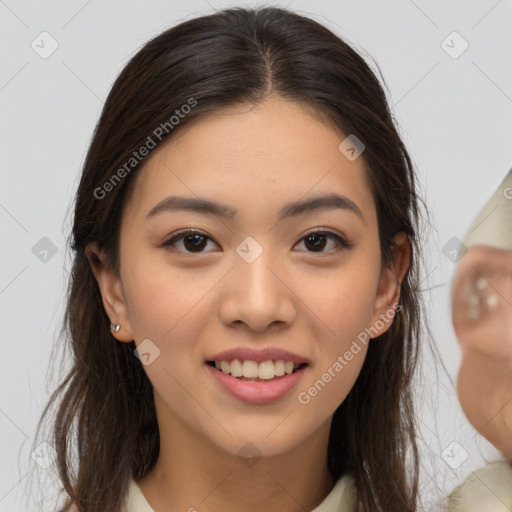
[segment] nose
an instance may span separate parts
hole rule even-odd
[[[286,275],[281,267],[269,253],[271,251],[264,251],[255,261],[248,263],[240,258],[235,261],[235,266],[224,281],[224,288],[219,305],[219,316],[224,324],[230,326],[242,323],[254,331],[261,332],[267,329],[274,324],[284,327],[293,323],[296,315],[296,297],[292,290],[291,283],[287,283]]]

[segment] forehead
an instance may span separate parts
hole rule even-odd
[[[364,160],[360,157],[350,161],[338,147],[348,136],[325,122],[305,106],[279,98],[269,98],[259,105],[242,104],[207,114],[194,120],[163,145],[158,152],[149,158],[136,177],[129,206],[131,215],[146,215],[155,204],[169,195],[178,193],[192,197],[207,197],[228,204],[236,204],[238,211],[253,205],[261,210],[276,211],[282,203],[313,195],[335,192],[345,195],[357,203],[362,210],[372,210],[374,206]]]

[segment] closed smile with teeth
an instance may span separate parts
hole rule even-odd
[[[250,360],[243,360],[235,359],[230,361],[225,360],[217,361],[208,361],[207,363],[225,374],[228,374],[240,380],[263,381],[273,380],[292,373],[307,366],[307,363],[298,364],[291,361],[278,360],[274,361],[270,360],[262,362]]]

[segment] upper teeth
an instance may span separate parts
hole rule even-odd
[[[290,361],[279,360],[275,361],[270,360],[258,363],[252,360],[246,360],[242,361],[237,359],[230,361],[225,360],[215,361],[215,367],[219,370],[226,374],[230,374],[234,377],[259,378],[262,379],[272,379],[277,376],[283,376],[285,373],[290,374],[301,365]]]

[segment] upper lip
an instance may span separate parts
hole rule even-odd
[[[240,347],[223,351],[207,358],[207,361],[219,361],[226,360],[228,361],[236,359],[243,360],[254,360],[252,361],[262,362],[270,360],[274,361],[278,360],[291,361],[300,364],[305,363],[309,364],[309,361],[304,357],[282,349],[270,347],[262,349],[256,349],[245,347]]]

